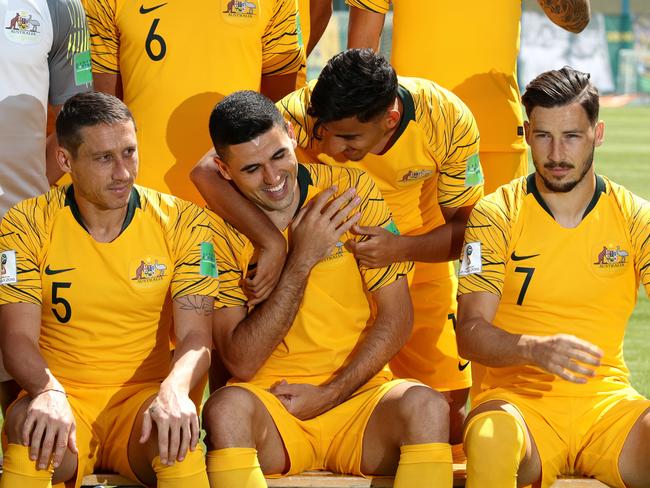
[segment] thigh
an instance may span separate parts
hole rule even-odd
[[[595,399],[589,409],[592,424],[584,437],[576,458],[576,469],[579,473],[597,478],[610,486],[624,488],[647,487],[650,483],[650,471],[648,459],[650,459],[650,401],[644,398],[630,387],[623,391],[600,396]]]
[[[454,276],[412,284],[410,290],[414,311],[413,330],[410,339],[390,363],[390,367],[395,376],[401,378],[415,379],[438,391],[465,390],[471,386],[471,367],[469,362],[460,357],[458,353],[455,330],[456,324],[456,295],[457,283]],[[425,267],[429,263],[417,263],[416,266]]]
[[[248,383],[236,383],[225,388],[241,388],[251,392],[264,408],[264,425],[258,425],[256,431],[266,431],[262,439],[258,438],[257,449],[261,467],[265,475],[291,475],[300,473],[307,470],[316,468],[316,450],[319,445],[320,437],[318,430],[319,425],[317,420],[301,421],[289,413],[281,402],[269,391]]]

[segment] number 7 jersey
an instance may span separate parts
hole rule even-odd
[[[629,373],[623,358],[623,339],[628,320],[635,306],[640,282],[650,292],[650,205],[624,188],[600,176],[596,176],[596,191],[579,225],[574,228],[564,228],[555,221],[536,188],[535,175],[531,174],[501,187],[476,205],[468,222],[459,273],[459,295],[475,292],[486,292],[501,296],[493,324],[511,333],[537,335],[570,334],[595,344],[605,352],[595,376],[584,385],[576,385],[533,366],[517,366],[488,369],[482,388],[507,387],[531,395],[587,395],[629,385]]]

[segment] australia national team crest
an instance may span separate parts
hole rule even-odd
[[[130,267],[133,268],[131,272],[131,280],[139,284],[144,284],[163,280],[168,275],[168,268],[162,259],[157,259],[149,257],[141,259]]]
[[[594,265],[600,269],[623,268],[628,261],[629,253],[619,246],[609,245],[603,245],[602,247],[595,257]]]
[[[222,14],[227,20],[246,19],[251,19],[258,16],[259,4],[260,0],[221,0],[222,8]]]
[[[342,241],[338,241],[335,246],[327,257],[324,258],[323,261],[329,261],[341,258],[343,256],[345,249],[344,244]]]
[[[412,168],[398,175],[397,182],[398,184],[403,185],[426,179],[430,177],[433,173],[433,171],[429,169],[416,168]]]
[[[42,18],[36,12],[23,9],[12,9],[8,8],[6,12],[3,27],[4,34],[11,41],[22,44],[32,44],[37,43],[40,39],[42,28]]]

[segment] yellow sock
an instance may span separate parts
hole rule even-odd
[[[517,488],[517,471],[526,451],[524,428],[515,417],[506,412],[500,411],[491,411],[481,413],[470,419],[465,430],[464,443],[468,459],[466,488]]]
[[[207,470],[211,488],[266,488],[267,484],[259,464],[256,448],[226,448],[207,452]]]
[[[426,444],[404,445],[400,447],[400,458],[394,482],[394,488],[408,488],[418,486],[433,486],[443,488],[451,488],[453,483],[453,477],[451,447],[446,443],[428,443]]]
[[[176,461],[172,466],[162,465],[158,456],[152,461],[152,466],[156,474],[158,488],[209,488],[208,477],[206,471],[204,455],[203,450],[199,447],[193,451],[189,451],[183,461]]]
[[[51,484],[53,469],[51,463],[47,470],[36,470],[36,462],[29,459],[29,448],[25,446],[17,444],[9,444],[4,452],[3,469],[2,477],[0,480],[0,488],[51,488]]]

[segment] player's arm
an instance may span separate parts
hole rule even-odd
[[[353,230],[356,234],[367,236],[366,240],[360,242],[356,241],[349,241],[345,244],[349,250],[353,252],[361,265],[371,268],[380,268],[396,262],[408,261],[429,262],[447,262],[458,258],[462,247],[465,227],[474,205],[468,205],[461,207],[440,207],[446,223],[427,233],[415,236],[396,235],[381,227],[366,227],[356,226]]]
[[[590,20],[590,4],[589,0],[537,0],[539,5],[551,21],[564,29],[573,33],[578,33],[585,29]]]
[[[261,83],[260,92],[273,101],[276,102],[296,89],[297,77],[298,72],[293,72],[277,75],[264,75],[261,79]]]
[[[602,351],[591,343],[570,335],[560,334],[549,336],[539,336],[510,333],[491,324],[499,303],[499,296],[486,292],[474,292],[458,296],[458,321],[456,331],[459,353],[464,358],[492,367],[500,367],[522,365],[534,365],[559,376],[566,380],[577,383],[584,383],[595,374],[595,368],[599,366]]]
[[[62,177],[64,173],[61,169],[56,158],[56,150],[58,146],[58,142],[55,130],[46,138],[46,176],[48,180],[48,184],[52,186]],[[55,119],[63,105],[50,105],[50,110],[52,110]]]
[[[121,76],[120,74],[110,73],[101,73],[93,72],[93,80],[95,91],[103,92],[117,97],[123,100],[123,90]]]
[[[214,298],[210,296],[194,295],[187,295],[173,300],[174,329],[176,341],[171,371],[161,384],[159,392],[149,408],[144,413],[141,444],[148,439],[154,423],[157,427],[159,454],[162,463],[183,461],[188,449],[194,450],[199,441],[200,429],[196,407],[188,395],[190,391],[207,371],[210,364],[210,351],[212,343],[211,332],[211,319]]]
[[[30,448],[30,459],[36,460],[40,469],[45,469],[52,458],[53,465],[57,467],[61,462],[67,448],[76,453],[75,421],[64,388],[51,372],[40,352],[39,343],[41,316],[41,305],[33,303],[6,303],[0,306],[0,343],[2,350],[4,365],[7,371],[26,392],[31,399],[22,431],[22,443]]]
[[[336,188],[332,187],[323,191],[301,210],[291,225],[292,247],[278,284],[265,301],[247,313],[243,306],[218,309],[213,314],[213,340],[226,367],[236,378],[246,381],[252,378],[286,335],[294,320],[302,299],[311,269],[330,251],[343,233],[347,232],[358,219],[358,213],[348,218],[359,202],[350,189],[331,201]]]
[[[278,282],[286,254],[286,240],[277,228],[259,208],[243,196],[227,181],[220,174],[214,161],[216,154],[213,147],[192,170],[190,174],[190,178],[211,209],[252,241],[258,251],[258,259],[256,273],[253,277],[247,277],[244,288],[250,299],[248,305],[253,306],[266,299]]]
[[[379,53],[380,40],[385,18],[385,14],[362,9],[350,5],[348,27],[348,49],[357,48],[370,48]]]
[[[333,4],[332,0],[310,0],[310,34],[306,52],[308,57],[321,38],[326,29],[331,17],[333,9]]]

